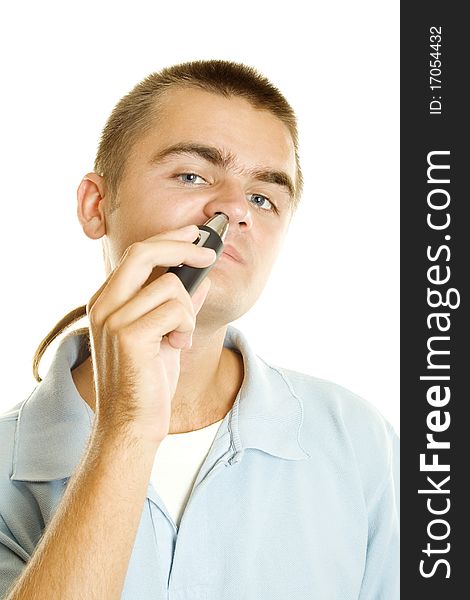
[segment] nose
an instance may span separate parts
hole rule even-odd
[[[220,186],[214,194],[206,203],[204,207],[204,212],[210,219],[216,212],[224,212],[229,218],[229,223],[232,228],[236,224],[242,229],[246,230],[251,228],[253,223],[251,208],[247,201],[246,196],[241,186],[234,183],[227,183]]]

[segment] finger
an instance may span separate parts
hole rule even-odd
[[[195,322],[194,315],[176,299],[172,299],[153,310],[147,313],[123,329],[119,329],[119,336],[122,341],[130,340],[134,344],[137,339],[141,345],[143,339],[154,343],[158,345],[161,341],[163,337],[171,332],[177,332],[183,335],[184,340],[193,333]]]
[[[198,246],[188,242],[171,240],[161,240],[152,242],[143,242],[134,245],[102,291],[95,303],[96,312],[99,314],[98,321],[103,322],[106,318],[139,292],[156,266],[176,266],[183,263],[198,268],[206,267],[212,264],[216,259],[216,254],[214,250]]]
[[[194,314],[194,308],[189,295],[180,279],[173,273],[165,273],[146,287],[142,288],[137,294],[107,318],[106,323],[109,330],[116,331],[127,326],[149,312],[155,309],[159,306],[170,300],[179,300],[186,308],[190,313]]]
[[[197,225],[191,224],[183,227],[171,230],[164,231],[149,237],[145,241],[155,241],[159,239],[171,239],[185,241],[189,241],[194,242],[197,238],[200,231]]]
[[[194,309],[196,315],[201,308],[206,298],[211,286],[211,282],[210,278],[206,276],[206,277],[200,284],[195,291],[191,297],[192,302]]]
[[[198,287],[191,298],[191,299],[195,316],[198,313],[206,298],[211,285],[210,279],[207,276]],[[191,348],[193,331],[190,334],[173,331],[168,334],[168,339],[172,346],[184,349]]]
[[[195,224],[184,226],[184,227],[163,232],[149,238],[147,240],[155,241],[159,239],[171,239],[183,241],[189,241],[193,242],[196,240],[199,233],[199,228]],[[115,271],[125,258],[127,249],[126,249],[117,265],[108,275],[105,281],[89,300],[86,306],[87,314],[88,314],[94,304],[108,283],[114,276]]]

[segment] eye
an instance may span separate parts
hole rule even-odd
[[[253,199],[256,206],[257,206],[264,209],[265,210],[275,210],[274,206],[267,197],[260,194],[251,194],[251,199]],[[267,207],[266,205],[265,203],[267,203]]]
[[[201,182],[206,183],[206,180],[197,174],[195,173],[181,173],[176,175],[176,176],[182,183],[189,184],[200,184]],[[196,181],[199,180],[201,181]]]

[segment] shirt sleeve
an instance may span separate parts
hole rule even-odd
[[[1,515],[0,516],[0,600],[6,598],[9,591],[20,576],[27,563],[29,556],[13,538]]]
[[[399,464],[400,444],[399,439],[391,425],[387,425],[389,430],[389,437],[390,459],[384,480],[377,490],[369,504],[369,525],[366,563],[359,600],[398,600],[400,596],[400,544],[399,507],[400,496],[399,487]]]

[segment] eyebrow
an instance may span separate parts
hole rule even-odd
[[[218,167],[225,169],[236,166],[236,157],[231,152],[222,152],[219,148],[195,143],[179,143],[167,147],[155,154],[150,160],[150,164],[154,166],[159,164],[165,159],[173,156],[186,155],[192,155],[203,159]],[[286,172],[267,168],[253,168],[255,169],[242,170],[242,173],[262,182],[275,184],[285,188],[288,192],[291,199],[295,198],[295,187],[291,178]]]

